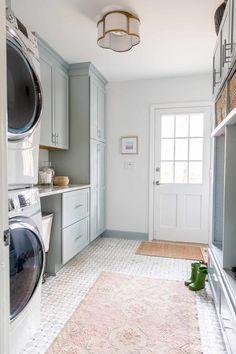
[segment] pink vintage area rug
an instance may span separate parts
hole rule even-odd
[[[114,273],[102,273],[83,301],[75,311],[49,349],[47,354],[150,354],[201,354],[201,347],[196,306],[195,294],[185,287],[183,282],[163,280],[132,276]]]

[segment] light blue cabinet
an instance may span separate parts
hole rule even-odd
[[[65,149],[69,149],[69,124],[68,101],[68,81],[69,83],[68,75],[58,67],[55,67],[54,74],[54,117],[53,121],[54,143],[57,148]]]
[[[92,241],[105,231],[105,152],[106,148],[105,141],[105,89],[106,81],[103,77],[91,63],[81,63],[79,64],[73,64],[69,66],[70,88],[70,149],[67,151],[50,151],[50,160],[58,175],[68,175],[71,183],[91,184],[90,207],[90,240]]]
[[[90,130],[91,128],[90,138],[101,141],[105,142],[105,121],[104,123],[105,115],[105,111],[104,113],[105,105],[105,94],[104,87],[99,81],[92,77],[90,79],[90,110],[91,114],[90,119]]]
[[[68,67],[67,63],[63,61],[58,54],[53,51],[42,39],[38,38],[40,58],[41,79],[43,94],[43,110],[41,120],[41,126],[40,145],[51,148],[60,149],[69,149],[69,111],[68,107],[69,103],[69,86]]]
[[[40,144],[44,146],[51,146],[52,142],[53,122],[53,80],[54,70],[53,63],[48,60],[48,58],[41,56],[40,60],[41,80],[43,88],[43,109],[41,119],[41,127],[40,140]]]
[[[91,181],[91,227],[91,241],[93,240],[105,231],[105,144],[102,142],[92,139],[91,138],[90,145],[90,151],[91,157],[90,161]]]

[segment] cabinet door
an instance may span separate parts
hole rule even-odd
[[[99,235],[98,226],[98,199],[99,201],[98,192],[98,188],[95,187],[94,189],[92,186],[91,190],[90,211],[90,241],[92,241],[96,239]]]
[[[103,233],[105,230],[105,188],[102,188],[102,187],[98,189],[98,204],[97,208],[98,222],[98,233],[99,235]]]
[[[230,9],[229,4],[225,7],[225,11],[222,23],[221,36],[221,52],[222,52],[221,56],[222,60],[221,59],[222,75],[222,80],[228,72],[229,67],[231,60],[231,50],[230,21]]]
[[[221,81],[221,35],[219,35],[216,45],[214,54],[213,59],[213,94],[216,92],[218,88]]]
[[[105,144],[101,142],[91,139],[91,145],[90,154],[91,158],[90,173],[90,182],[92,187],[91,192],[91,207],[90,211],[91,225],[90,229],[91,237],[91,241],[100,235],[105,229]]]
[[[105,144],[101,142],[91,139],[90,142],[90,184],[94,187],[104,187],[105,185]]]
[[[97,188],[99,183],[99,149],[100,143],[97,141],[93,139],[91,139],[90,142],[90,183],[93,188]]]
[[[103,143],[99,143],[98,146],[98,187],[100,188],[104,188],[105,186],[105,144]]]
[[[98,140],[98,86],[96,82],[96,81],[91,78],[90,79],[90,136],[93,140],[94,139]]]
[[[105,92],[101,84],[96,80],[92,78],[90,80],[90,123],[91,127],[90,136],[93,139],[101,141],[105,141]]]
[[[99,87],[98,90],[98,138],[99,140],[104,142],[105,140],[105,93],[102,87]]]
[[[54,121],[54,125],[53,129],[55,134],[56,142],[56,148],[68,149],[68,143],[69,139],[68,136],[69,132],[68,109],[68,77],[65,72],[55,66],[54,81]]]
[[[232,51],[231,56],[232,54],[232,59],[235,57],[236,53],[236,0],[232,0],[231,3],[231,17],[230,15],[231,21],[231,35]]]
[[[43,108],[41,118],[41,126],[40,141],[40,145],[49,146],[54,146],[52,135],[53,108],[53,64],[49,60],[42,56],[40,58],[41,81],[42,86],[43,98]]]

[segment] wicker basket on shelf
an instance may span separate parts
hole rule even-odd
[[[216,102],[216,125],[219,125],[223,120],[226,116],[227,106],[227,89],[226,85],[225,85],[217,101]]]
[[[231,112],[236,106],[236,71],[230,80],[229,85],[229,106]]]

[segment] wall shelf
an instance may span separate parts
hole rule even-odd
[[[224,134],[226,126],[228,126],[236,124],[236,108],[234,108],[226,117],[213,131],[211,135],[211,137],[215,137]]]

